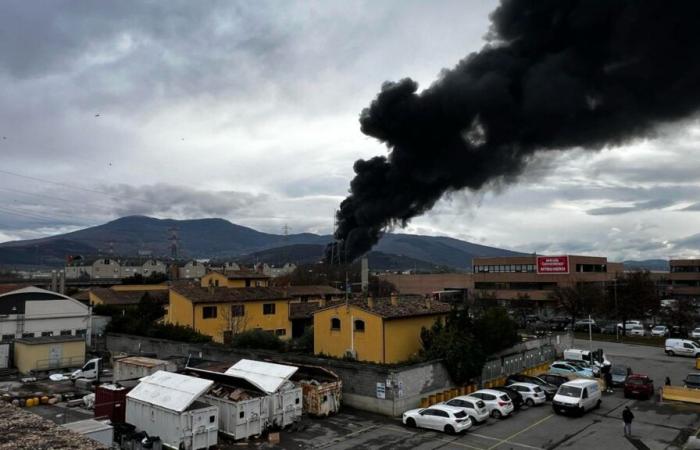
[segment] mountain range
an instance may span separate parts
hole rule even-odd
[[[177,235],[179,258],[217,259],[234,258],[243,262],[260,262],[277,263],[287,261],[299,263],[319,261],[322,257],[325,245],[332,241],[332,236],[307,233],[281,235],[262,232],[217,218],[189,220],[160,219],[142,216],[126,216],[104,224],[64,234],[38,239],[7,242],[0,244],[0,266],[61,266],[68,255],[106,255],[135,256],[148,253],[156,257],[170,256],[171,236]],[[368,256],[372,267],[379,269],[410,269],[429,270],[439,267],[468,271],[474,256],[514,256],[522,253],[472,243],[451,238],[397,233],[386,233]]]

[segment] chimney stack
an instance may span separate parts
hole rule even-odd
[[[361,260],[361,285],[362,292],[365,296],[368,292],[369,272],[368,263],[368,259],[365,255]]]
[[[390,302],[392,306],[398,306],[398,298],[399,296],[397,292],[392,292],[390,295]]]
[[[370,310],[374,308],[374,300],[372,296],[371,295],[367,297],[367,306]]]

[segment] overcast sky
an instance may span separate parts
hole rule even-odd
[[[445,69],[483,46],[494,1],[445,1],[191,2],[94,1],[4,1],[0,22],[0,241],[39,237],[99,224],[124,215],[139,214],[165,218],[221,217],[263,231],[280,233],[286,223],[291,232],[331,233],[335,209],[347,193],[354,160],[385,153],[387,148],[359,132],[358,114],[377,94],[383,82],[410,76],[426,88]],[[494,191],[453,193],[428,214],[411,222],[405,232],[449,236],[483,244],[530,252],[592,254],[620,260],[700,256],[700,121],[692,120],[660,131],[654,139],[637,141],[625,147],[593,152],[581,149],[534,161],[519,181]]]

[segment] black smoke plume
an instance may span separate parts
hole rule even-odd
[[[361,131],[387,144],[389,154],[355,162],[350,195],[343,201],[337,214],[336,244],[328,247],[328,258],[350,261],[371,249],[387,226],[402,225],[431,208],[445,193],[466,188],[476,191],[492,184],[515,181],[535,152],[575,148],[598,149],[621,144],[632,138],[650,135],[659,124],[684,118],[696,112],[700,104],[700,0],[504,0],[491,15],[492,25],[485,48],[464,58],[452,70],[447,70],[428,88],[419,93],[417,83],[409,78],[384,84],[376,99],[360,115]]]

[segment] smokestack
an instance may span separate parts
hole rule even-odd
[[[466,189],[477,191],[516,181],[533,157],[574,148],[599,149],[654,134],[659,124],[684,119],[697,112],[700,104],[700,36],[696,29],[700,19],[700,1],[667,2],[658,0],[632,2],[567,0],[504,0],[491,16],[492,23],[487,44],[479,51],[469,55],[422,92],[411,78],[385,83],[376,98],[360,115],[361,131],[387,145],[389,154],[355,162],[350,194],[339,207],[335,237],[339,245],[328,249],[337,259],[351,261],[370,250],[388,226],[405,226],[411,219],[431,209],[445,193]]]
[[[367,295],[368,290],[369,278],[368,258],[366,256],[361,259],[361,286],[363,295]]]
[[[367,297],[367,306],[369,310],[373,309],[375,305],[374,300],[374,299],[371,295]]]
[[[399,294],[396,292],[392,292],[390,295],[390,304],[393,306],[398,306],[398,302]]]

